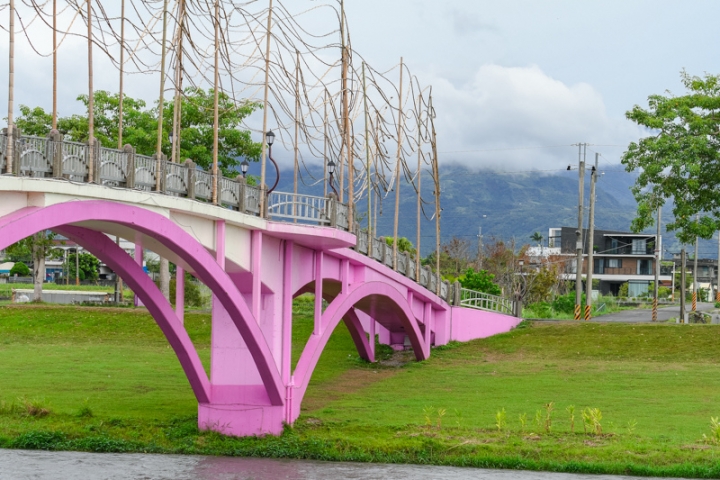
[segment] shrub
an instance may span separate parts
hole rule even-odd
[[[628,297],[629,289],[629,285],[626,281],[620,286],[618,296],[622,298],[626,298]]]
[[[193,280],[193,276],[187,272],[185,274],[185,283],[184,300],[186,306],[195,307],[203,307],[203,300],[199,285]],[[176,278],[172,278],[170,281],[170,298],[173,303],[175,299],[176,289]]]
[[[485,270],[481,270],[477,272],[472,269],[468,269],[463,276],[459,277],[458,279],[463,288],[494,295],[501,295],[501,288],[493,282],[494,278],[494,275],[489,273]]]
[[[21,262],[16,262],[9,272],[10,276],[14,276],[16,275],[21,277],[25,277],[29,276],[31,272],[29,268],[25,263]]]

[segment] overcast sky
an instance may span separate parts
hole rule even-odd
[[[626,144],[644,134],[623,116],[634,104],[645,105],[648,95],[666,91],[683,94],[679,73],[684,68],[689,74],[720,73],[716,49],[720,44],[720,2],[709,0],[609,0],[597,1],[559,0],[527,1],[515,0],[344,0],[354,49],[379,71],[394,66],[401,56],[423,85],[432,85],[437,113],[438,144],[442,163],[458,162],[477,168],[516,170],[561,168],[577,159],[576,149],[566,145],[583,141],[597,145],[590,150],[602,152],[606,162],[618,162]],[[19,35],[16,63],[16,104],[41,104],[49,109],[51,72],[46,59],[35,59]],[[78,76],[61,72],[60,109],[63,116],[79,109],[74,97],[87,88],[82,42],[78,43],[73,54],[69,43],[63,54],[77,62]],[[0,105],[7,105],[7,43],[4,37],[0,43]],[[152,97],[157,89],[144,77],[128,79],[128,92],[144,90]],[[103,69],[99,69],[96,87],[114,90],[115,74],[108,75],[109,84],[103,85]],[[291,5],[316,4],[313,0],[292,0]]]
[[[437,98],[439,149],[444,152],[558,145],[586,142],[601,145],[623,145],[619,147],[596,147],[608,160],[617,162],[628,142],[643,134],[623,116],[635,104],[646,105],[647,96],[668,90],[680,95],[684,91],[678,74],[685,68],[689,74],[720,73],[720,58],[715,50],[720,46],[720,2],[708,0],[612,0],[594,1],[562,0],[501,0],[345,0],[355,50],[361,51],[373,65],[392,65],[402,55],[412,71],[426,84],[432,84]],[[577,158],[573,147],[506,151],[443,154],[444,162],[455,160],[479,167],[528,168],[554,168]]]

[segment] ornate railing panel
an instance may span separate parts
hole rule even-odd
[[[462,288],[460,292],[460,305],[466,307],[491,311],[494,311],[511,315],[513,309],[511,300],[498,296],[493,295],[468,289]]]
[[[35,137],[22,137],[15,143],[16,155],[19,160],[19,171],[21,176],[44,177],[52,176],[52,161],[53,155],[52,142],[49,142],[47,138]]]
[[[358,232],[356,235],[357,239],[357,243],[356,250],[361,253],[367,255],[369,250],[368,236],[368,232]]]
[[[219,186],[219,200],[222,205],[229,206],[237,210],[239,208],[242,193],[238,182],[221,176]]]
[[[416,264],[414,259],[410,258],[409,259],[409,260],[405,274],[408,278],[410,278],[414,280],[416,277]]]
[[[135,155],[135,188],[148,191],[155,190],[157,185],[157,160],[151,157],[142,155]]]
[[[245,201],[245,211],[256,215],[260,215],[260,205],[261,191],[259,187],[251,185],[246,184],[244,189]]]
[[[213,181],[213,176],[209,173],[198,169],[195,173],[195,198],[207,201],[212,201]]]
[[[64,141],[62,144],[62,176],[72,181],[83,182],[87,180],[88,170],[88,152],[89,148],[86,144]]]
[[[164,161],[165,183],[164,182],[165,192],[182,196],[188,196],[189,173],[188,168],[185,164],[181,164]]]
[[[337,223],[337,227],[347,230],[349,229],[348,206],[335,201],[335,203],[337,210],[336,219]]]
[[[326,225],[331,223],[329,215],[329,202],[328,198],[315,196],[296,194],[292,193],[270,192],[268,199],[268,216],[272,218],[279,218],[290,219],[304,222],[315,223],[321,225]],[[341,222],[341,216],[340,209],[338,209],[338,222],[339,226]],[[347,212],[344,217],[347,218]]]
[[[100,183],[103,185],[118,187],[125,187],[127,184],[128,162],[128,153],[114,149],[100,148]]]
[[[408,259],[406,255],[403,253],[398,253],[397,258],[397,271],[402,274],[405,275],[407,270]]]

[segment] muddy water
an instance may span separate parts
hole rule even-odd
[[[63,479],[176,480],[304,480],[377,479],[450,480],[472,479],[479,480],[622,480],[636,480],[640,477],[603,476],[478,469],[446,467],[325,462],[285,460],[167,455],[125,454],[105,454],[74,452],[54,452],[11,450],[0,450],[0,479]]]

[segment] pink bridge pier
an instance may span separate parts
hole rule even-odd
[[[520,321],[509,314],[513,306],[506,300],[472,292],[441,282],[429,270],[415,271],[412,259],[402,256],[393,270],[385,243],[343,230],[342,205],[332,199],[288,194],[270,194],[266,216],[252,210],[257,194],[241,181],[224,179],[223,206],[203,202],[203,180],[191,165],[181,172],[167,167],[160,191],[139,190],[143,172],[132,157],[117,171],[118,159],[97,165],[101,184],[80,184],[85,177],[72,166],[76,160],[48,148],[49,142],[29,149],[25,143],[16,150],[12,173],[0,176],[0,250],[39,231],[53,230],[80,244],[119,274],[147,308],[173,348],[197,398],[199,427],[237,436],[281,433],[284,423],[291,424],[298,418],[302,401],[315,366],[334,328],[343,320],[351,334],[360,357],[373,363],[375,339],[399,349],[410,347],[419,361],[429,357],[432,346],[484,337],[510,330]],[[175,310],[141,268],[143,247],[157,253],[206,284],[213,293],[210,375],[208,376],[183,325],[183,274],[179,275]],[[315,294],[314,329],[293,372],[291,366],[292,298],[307,292]],[[108,235],[129,239],[137,245],[135,259],[118,247]],[[271,220],[275,218],[297,219],[299,211],[308,211],[303,220],[313,220],[316,225]],[[39,145],[43,139],[29,139]]]

